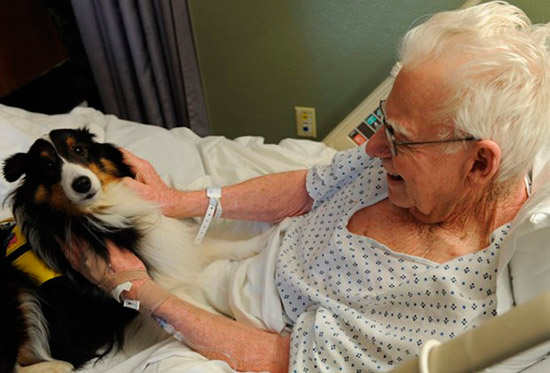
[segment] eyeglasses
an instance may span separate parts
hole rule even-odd
[[[469,141],[481,141],[473,136],[469,137],[456,139],[444,140],[437,140],[417,142],[399,142],[395,141],[394,130],[392,126],[387,123],[385,113],[385,106],[386,100],[382,100],[380,103],[380,111],[381,115],[382,123],[385,128],[385,133],[388,141],[390,152],[393,157],[397,156],[397,146],[404,145],[418,145],[431,144],[452,142]],[[382,127],[380,127],[376,130],[378,130]]]

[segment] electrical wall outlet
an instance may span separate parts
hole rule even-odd
[[[297,106],[294,107],[295,111],[296,124],[297,128],[297,135],[303,137],[309,137],[316,138],[316,127],[315,108],[311,107],[301,107]]]

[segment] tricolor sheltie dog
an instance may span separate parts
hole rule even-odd
[[[192,244],[197,224],[168,218],[162,215],[158,205],[141,199],[120,181],[122,177],[133,176],[130,168],[124,163],[122,153],[114,145],[95,142],[91,133],[86,129],[62,129],[53,131],[34,142],[27,153],[18,153],[5,160],[3,170],[5,179],[12,183],[22,178],[7,200],[11,206],[16,223],[34,253],[54,274],[51,279],[38,281],[36,276],[2,256],[0,272],[0,372],[13,371],[18,367],[45,361],[60,360],[70,362],[76,369],[90,359],[126,345],[123,340],[141,343],[141,348],[158,341],[159,329],[153,322],[137,318],[138,313],[122,306],[87,280],[72,268],[62,252],[56,237],[67,243],[76,237],[86,240],[95,251],[107,259],[106,240],[132,251],[145,263],[151,276],[164,288],[181,297],[188,297],[193,291],[194,281],[207,260],[219,255],[221,248],[207,238],[199,249]],[[204,246],[213,248],[208,253]]]

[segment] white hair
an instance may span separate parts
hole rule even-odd
[[[456,137],[468,134],[477,138],[495,141],[501,147],[502,157],[497,181],[501,182],[522,176],[529,170],[537,153],[546,142],[550,141],[550,23],[533,25],[523,11],[503,1],[494,1],[467,9],[440,13],[433,16],[427,21],[409,31],[402,40],[399,56],[404,66],[415,67],[429,60],[464,61],[460,67],[454,71],[450,79],[451,96],[441,111],[453,122]]]

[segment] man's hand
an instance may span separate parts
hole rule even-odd
[[[149,277],[146,272],[146,268],[142,261],[130,251],[118,247],[109,241],[105,242],[110,258],[109,264],[100,256],[91,249],[88,244],[80,239],[75,239],[71,242],[66,243],[60,242],[62,250],[73,268],[79,272],[92,283],[97,285],[104,291],[109,292],[119,284],[129,280],[125,274],[132,273],[143,273],[140,278],[133,281],[136,288],[131,289],[135,292],[140,285],[147,281]]]

